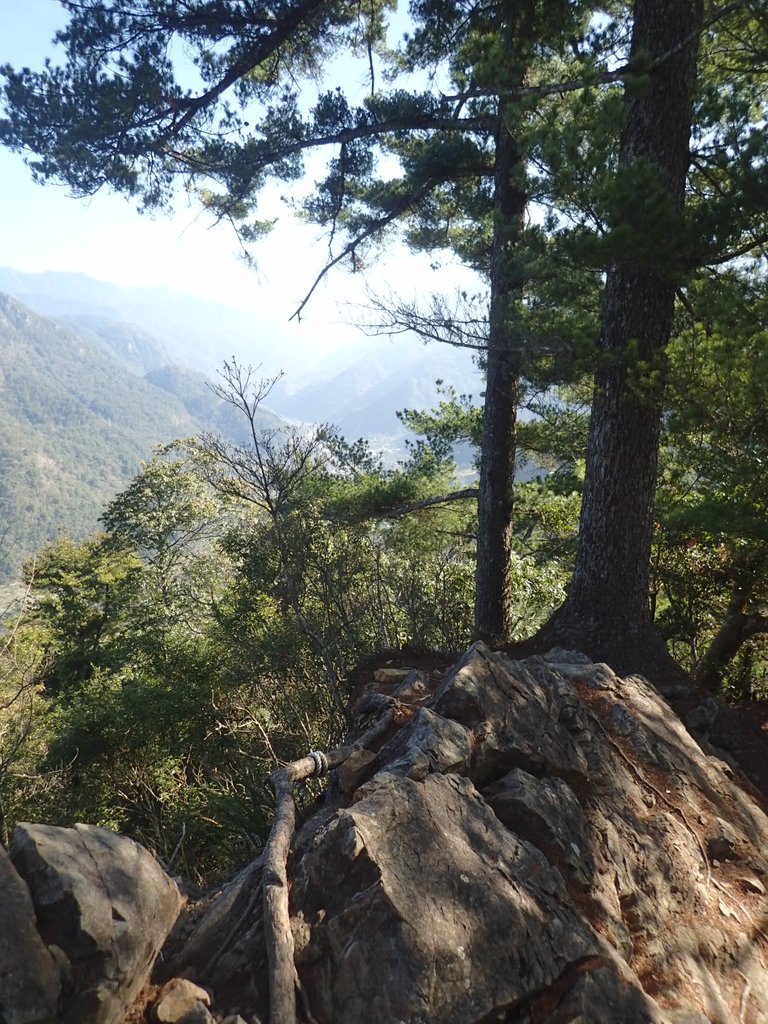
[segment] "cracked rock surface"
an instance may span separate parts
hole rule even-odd
[[[687,728],[654,686],[639,677],[620,678],[576,652],[556,651],[518,661],[477,643],[444,676],[407,667],[370,670],[356,701],[359,709],[393,708],[392,725],[373,750],[357,751],[332,774],[324,796],[295,836],[287,866],[300,1024],[768,1024],[768,820],[750,787],[694,721]],[[0,928],[0,1024],[121,1024],[180,908],[179,891],[145,850],[103,829],[23,825],[14,833],[13,862],[0,860],[6,917],[30,951],[28,963]],[[189,909],[154,974],[155,1012],[134,1008],[130,1019],[228,1022],[269,1020],[261,861],[256,859],[216,895]],[[160,1009],[158,984],[191,992],[189,1005]],[[24,999],[8,1014],[8,994],[24,978]]]
[[[57,1012],[61,988],[60,974],[53,956],[46,947],[36,929],[34,909],[28,888],[16,871],[4,849],[0,848],[0,892],[3,896],[0,911],[0,1020],[5,1024],[45,1024],[54,1020]]]
[[[706,1024],[768,1024],[768,862],[768,818],[729,767],[701,747],[660,694],[641,677],[622,678],[576,653],[559,651],[517,662],[478,643],[425,694],[423,686],[379,751],[334,789],[297,835],[289,867],[291,916],[303,1018],[322,1024]],[[215,953],[222,915],[215,905],[194,936],[199,981],[221,989],[238,1012],[266,1015],[265,958],[254,915],[243,914],[242,937],[228,932],[226,952]],[[222,896],[243,906],[257,882],[253,875],[247,885]],[[206,978],[206,943],[218,975]],[[371,690],[387,684],[371,676]]]

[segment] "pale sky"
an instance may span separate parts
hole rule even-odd
[[[272,204],[264,213],[281,217],[272,235],[253,249],[259,270],[248,269],[238,257],[236,240],[228,226],[212,227],[198,209],[181,201],[173,218],[152,219],[139,213],[122,197],[102,192],[86,202],[71,198],[61,185],[35,186],[20,156],[0,148],[0,265],[31,273],[49,270],[76,271],[123,286],[146,285],[170,287],[234,305],[268,309],[273,323],[286,323],[324,263],[326,249],[318,229],[298,222],[289,213]],[[365,302],[365,284],[382,293],[393,291],[407,299],[434,291],[453,292],[458,286],[473,287],[477,282],[461,266],[445,266],[437,273],[431,270],[427,256],[414,256],[401,249],[377,263],[364,277],[336,270],[315,294],[298,329],[313,332],[315,342],[331,349],[360,335],[343,322],[355,318],[347,305]],[[0,63],[37,68],[52,50],[49,44],[55,30],[66,22],[57,0],[0,0]],[[287,339],[298,327],[285,328]]]

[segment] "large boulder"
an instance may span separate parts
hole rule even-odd
[[[177,887],[147,851],[131,840],[101,828],[83,825],[67,828],[22,823],[13,832],[11,854],[14,866],[28,886],[37,919],[37,927],[45,943],[58,949],[60,958],[67,960],[71,991],[62,1006],[61,1024],[118,1024],[147,980],[154,961],[176,919],[182,900]]]
[[[576,653],[559,651],[517,662],[478,643],[447,673],[430,698],[399,714],[398,727],[377,752],[356,764],[296,835],[289,867],[291,919],[303,1015],[319,1024],[518,1024],[768,1024],[768,900],[768,819],[730,766],[700,747],[660,694],[641,677],[622,678]],[[172,966],[214,990],[214,1012],[265,1015],[268,998],[259,873],[256,862],[209,910],[185,954]]]
[[[568,895],[562,878],[537,848],[507,830],[467,777],[431,773],[422,783],[384,772],[357,792],[359,799],[319,831],[297,865],[292,888],[298,968],[316,1020],[342,1024],[393,1024],[397,1021],[449,1024],[489,1020],[504,1008],[523,1006],[579,965],[591,963],[606,970],[613,980],[611,1014],[607,1016],[604,993],[589,1007],[592,1024],[661,1020],[654,1005],[604,941],[583,921]]]
[[[27,887],[16,871],[4,849],[0,847],[0,971],[0,1021],[4,1024],[53,1024],[57,1014],[61,989],[60,973],[55,961],[36,929],[34,907]]]

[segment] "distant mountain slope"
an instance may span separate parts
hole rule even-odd
[[[104,504],[132,477],[157,444],[225,426],[230,411],[211,395],[200,375],[188,374],[187,392],[198,394],[199,416],[194,413],[166,382],[163,388],[132,373],[98,343],[55,320],[39,316],[10,297],[0,294],[0,510],[5,535],[0,547],[0,576],[16,571],[24,558],[61,531],[79,537],[93,530]],[[280,422],[273,414],[265,412],[265,426]]]
[[[315,360],[311,356],[312,337],[308,332],[296,332],[280,320],[271,318],[268,309],[255,313],[252,309],[227,306],[172,289],[121,287],[77,273],[50,272],[31,274],[0,267],[0,290],[42,315],[61,317],[94,317],[138,326],[159,341],[171,355],[164,362],[180,363],[207,374],[214,373],[234,352],[244,362],[263,366],[265,374],[274,375],[282,370],[293,372]]]
[[[70,327],[81,336],[101,347],[120,360],[129,369],[141,376],[172,363],[173,359],[166,347],[151,334],[139,326],[112,319],[108,317],[89,314],[77,314],[55,317],[66,326]]]
[[[236,441],[247,442],[250,436],[245,416],[231,405],[217,398],[202,375],[185,367],[174,365],[167,365],[146,374],[145,380],[179,400],[201,429],[214,431]],[[280,430],[286,426],[286,421],[270,409],[263,406],[258,411],[257,423],[261,430]]]
[[[0,267],[0,292],[7,292],[39,313],[70,318],[98,335],[98,339],[133,368],[143,359],[144,372],[158,373],[166,363],[179,364],[210,376],[234,355],[241,363],[259,366],[264,376],[273,376],[284,370],[286,374],[270,396],[270,406],[283,416],[307,422],[332,422],[348,435],[395,442],[405,436],[394,413],[405,407],[431,407],[438,400],[434,380],[441,379],[463,393],[480,393],[483,379],[473,364],[471,352],[436,344],[425,346],[412,335],[399,335],[396,339],[363,337],[332,350],[310,331],[277,321],[268,310],[258,311],[229,307],[167,289],[123,288],[79,274],[53,272],[30,274]],[[145,331],[171,356],[164,359],[146,347],[146,335]]]
[[[364,345],[358,358],[321,383],[309,384],[291,394],[276,398],[275,404],[282,414],[315,422],[331,421],[349,438],[366,437],[374,440],[385,437],[392,440],[406,435],[395,413],[406,408],[429,409],[436,405],[440,398],[436,382],[440,381],[455,388],[459,394],[473,394],[476,398],[484,385],[468,351],[437,344],[426,346],[413,339],[402,339],[396,344],[381,342],[374,348]]]
[[[436,344],[425,346],[411,333],[394,338],[360,336],[330,349],[321,337],[271,320],[268,313],[224,306],[168,289],[123,288],[79,274],[52,272],[29,274],[0,267],[0,288],[35,310],[67,322],[89,341],[112,353],[134,372],[145,374],[149,382],[181,399],[189,416],[206,419],[205,426],[233,435],[240,429],[233,409],[217,407],[200,374],[215,379],[215,372],[234,355],[241,364],[257,366],[259,375],[270,376],[286,371],[269,396],[269,405],[280,416],[307,423],[331,423],[350,439],[366,437],[390,464],[404,456],[406,433],[395,413],[405,408],[430,409],[441,399],[434,383],[438,380],[479,398],[484,380],[473,362],[473,352]]]

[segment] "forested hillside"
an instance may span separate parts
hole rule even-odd
[[[261,415],[271,386],[234,360],[226,366],[218,395],[241,423],[240,435],[206,434],[159,456],[132,476],[127,439],[142,440],[136,410],[154,390],[145,381],[137,398],[111,384],[106,354],[6,301],[9,382],[22,391],[23,419],[10,450],[35,454],[25,499],[37,509],[47,482],[68,471],[67,452],[89,451],[119,427],[118,463],[130,478],[103,510],[100,531],[81,539],[62,538],[39,549],[27,603],[6,646],[0,708],[8,723],[0,751],[0,816],[5,827],[23,815],[94,821],[132,833],[199,882],[261,848],[271,811],[264,779],[273,766],[331,746],[377,707],[353,705],[357,666],[380,653],[438,664],[477,637],[496,649],[582,651],[595,663],[701,699],[697,728],[704,743],[721,708],[714,695],[753,700],[768,693],[768,262],[768,68],[768,22],[762,3],[654,0],[596,5],[574,1],[471,4],[424,0],[408,7],[408,35],[394,40],[390,5],[289,0],[273,5],[207,0],[192,5],[150,0],[65,3],[70,26],[57,40],[63,54],[37,71],[4,67],[0,142],[29,156],[37,180],[62,182],[80,197],[108,187],[143,206],[164,211],[187,188],[216,220],[232,223],[246,248],[269,229],[258,213],[264,186],[277,183],[300,213],[327,231],[328,255],[316,281],[342,264],[375,277],[376,255],[394,234],[435,261],[458,258],[479,276],[479,293],[378,302],[383,327],[478,351],[485,378],[479,409],[448,388],[434,408],[403,411],[415,439],[401,465],[383,465],[367,446],[324,429],[276,431]],[[627,740],[640,735],[617,701],[609,715],[622,767],[643,789],[640,812],[690,827],[676,763],[667,759],[657,786],[639,777]],[[148,414],[158,432],[185,433],[186,415],[206,411],[186,371],[155,368],[149,379],[186,403]],[[355,372],[331,376],[339,409],[356,425],[382,412],[370,397],[357,403]],[[504,757],[473,676],[464,703],[473,736]],[[471,450],[478,468],[478,487],[458,488],[451,453],[456,442]],[[571,704],[556,715],[572,743],[594,744],[602,722],[579,726]],[[544,727],[536,726],[514,764],[539,774]],[[541,696],[515,712],[511,682],[497,722],[512,733]],[[623,923],[633,919],[638,890],[611,886]],[[568,674],[594,710],[608,691]],[[337,58],[360,63],[344,89],[332,72]],[[525,458],[550,470],[534,482],[518,473]],[[408,790],[423,780],[424,760],[406,768]],[[294,197],[309,153],[315,181]],[[599,782],[585,753],[583,791]],[[530,1006],[507,1002],[503,1012],[529,1016]],[[64,380],[77,384],[76,399],[60,397]],[[662,710],[643,711],[669,734]]]
[[[181,363],[206,374],[213,374],[233,352],[249,351],[249,359],[255,363],[265,363],[265,371],[272,374],[288,368],[287,364],[277,365],[269,359],[274,347],[274,334],[264,324],[266,316],[256,317],[253,310],[232,308],[205,300],[193,294],[160,288],[122,288],[110,282],[95,279],[81,273],[48,272],[32,275],[3,266],[0,270],[0,291],[12,295],[25,305],[42,315],[78,319],[91,317],[111,325],[118,323],[135,325],[145,331],[171,354],[165,362]],[[281,351],[281,356],[300,362],[300,353]]]
[[[81,538],[94,530],[105,504],[131,479],[144,459],[150,459],[156,446],[209,429],[242,429],[224,404],[214,397],[199,374],[168,368],[156,384],[129,371],[124,363],[136,357],[135,338],[125,326],[109,324],[112,347],[116,338],[132,346],[119,359],[93,338],[94,331],[106,332],[107,324],[90,323],[85,333],[34,313],[10,297],[0,295],[0,373],[2,381],[2,404],[0,408],[0,501],[4,530],[0,559],[0,574],[7,581],[18,571],[23,560],[60,534]],[[265,411],[262,422],[277,425],[280,420]],[[153,340],[144,336],[145,353]],[[156,343],[152,351],[163,352]]]
[[[232,308],[168,289],[121,288],[83,275],[52,272],[36,275],[0,267],[0,292],[7,292],[32,310],[68,323],[140,374],[161,373],[155,383],[169,379],[167,367],[172,365],[176,383],[188,395],[194,374],[212,377],[234,353],[240,361],[258,365],[267,377],[285,373],[270,395],[270,405],[286,418],[312,423],[333,422],[348,436],[380,437],[388,445],[402,441],[403,433],[395,417],[401,407],[430,407],[437,397],[435,383],[438,379],[464,393],[480,394],[483,377],[472,361],[475,350],[423,344],[413,333],[398,333],[397,339],[360,337],[337,348],[308,324],[286,338],[287,322],[275,325],[262,311]],[[198,388],[196,401],[206,402]]]
[[[141,376],[172,363],[173,360],[166,347],[154,336],[138,326],[104,316],[92,314],[73,314],[55,317],[62,323],[71,327],[78,334],[93,344],[99,346],[126,365],[129,369]]]
[[[350,361],[350,352],[342,367],[315,383],[308,383],[293,392],[278,396],[278,408],[288,417],[315,422],[332,422],[348,438],[364,437],[392,448],[405,436],[405,430],[398,424],[397,412],[405,408],[428,409],[434,404],[439,393],[436,382],[472,396],[478,406],[483,384],[481,372],[471,363],[471,350],[451,348],[437,344],[414,344],[413,338],[398,338],[396,342],[373,345],[370,341],[361,340],[361,354]]]
[[[85,310],[102,308],[116,315],[128,304],[123,291],[78,275],[74,285],[66,275],[27,275],[4,270],[1,277],[20,292],[29,291],[37,306],[64,309],[67,284],[73,284],[69,304],[80,311],[42,317],[15,299],[3,295],[0,325],[0,363],[5,379],[2,452],[4,470],[0,484],[6,530],[0,573],[9,580],[35,549],[61,532],[80,539],[95,527],[104,503],[124,485],[156,446],[209,429],[242,441],[249,427],[235,409],[215,395],[200,371],[173,361],[165,344],[144,327]],[[435,379],[470,383],[471,357],[466,351],[446,360],[439,346],[411,345],[377,345],[363,358],[346,352],[339,375],[313,385],[305,380],[291,396],[280,381],[271,395],[289,417],[297,420],[335,423],[350,436],[378,437],[393,461],[402,456],[406,432],[395,413],[404,406],[428,406],[436,394]],[[258,427],[282,429],[286,420],[262,405],[258,412]],[[209,335],[212,349],[222,343],[211,326]]]

